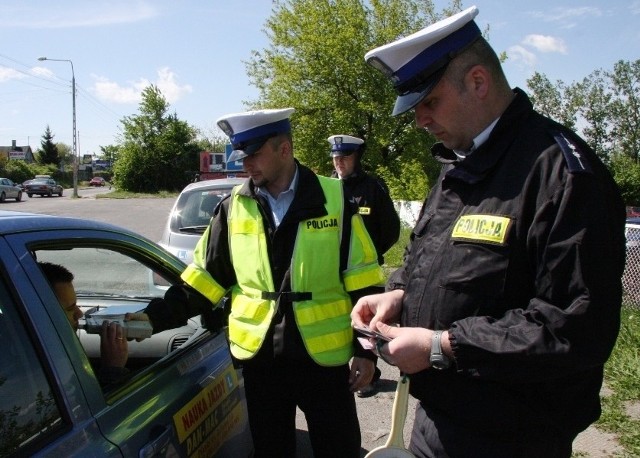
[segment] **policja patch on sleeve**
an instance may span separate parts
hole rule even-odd
[[[562,151],[570,173],[592,173],[590,165],[586,157],[582,153],[579,147],[562,133],[558,132],[553,132],[554,138],[560,147]]]

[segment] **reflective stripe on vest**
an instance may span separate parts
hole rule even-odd
[[[354,214],[352,218],[351,249],[347,268],[343,273],[343,279],[346,291],[354,291],[375,285],[384,285],[384,274],[382,269],[378,262],[378,256],[370,236],[367,231],[362,218],[360,214]]]
[[[225,295],[225,289],[218,284],[205,269],[206,263],[206,250],[209,238],[210,230],[208,226],[207,228],[195,247],[192,261],[182,273],[181,277],[184,281],[206,297],[214,304],[217,304],[219,300]]]
[[[331,366],[345,364],[351,358],[353,349],[353,337],[350,321],[351,301],[342,284],[340,273],[340,245],[342,229],[343,197],[341,183],[337,180],[318,176],[325,195],[327,215],[300,222],[293,252],[291,268],[291,290],[295,292],[311,292],[311,299],[293,302],[294,317],[309,355],[320,365]],[[229,335],[232,352],[237,359],[248,359],[255,355],[263,343],[276,309],[276,301],[262,298],[262,291],[275,292],[269,261],[263,221],[255,200],[238,194],[236,189],[232,192],[229,216],[229,245],[238,283],[232,290],[232,304],[229,319]]]

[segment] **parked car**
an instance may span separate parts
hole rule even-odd
[[[191,183],[184,188],[176,200],[170,213],[161,238],[159,244],[187,264],[192,261],[194,248],[207,227],[213,214],[214,209],[224,196],[230,194],[233,187],[245,182],[246,178],[226,178],[209,180]]]
[[[11,180],[7,178],[0,178],[0,202],[3,202],[7,199],[15,199],[18,203],[22,198],[22,191],[20,187]]]
[[[62,264],[73,273],[78,305],[85,310],[98,308],[119,313],[129,310],[141,310],[152,300],[164,300],[164,290],[179,284],[185,264],[154,243],[132,232],[104,223],[93,221],[16,212],[0,211],[0,380],[0,456],[84,456],[117,457],[196,456],[245,457],[252,455],[252,443],[248,424],[243,378],[233,366],[224,330],[191,323],[186,327],[160,333],[140,342],[129,341],[128,377],[106,390],[100,386],[81,334],[76,334],[37,262],[46,261]]]
[[[57,194],[61,198],[63,194],[63,188],[61,185],[57,184],[55,180],[51,178],[37,177],[27,182],[26,187],[27,196],[31,197],[35,194],[42,196],[46,196],[50,197],[54,194]]]
[[[89,186],[104,186],[107,184],[105,179],[103,177],[95,176],[97,177],[93,177],[89,182]]]
[[[18,185],[24,193],[25,191],[26,193],[26,185],[30,183],[33,180],[31,179],[24,181]]]

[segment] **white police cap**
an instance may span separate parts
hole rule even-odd
[[[475,5],[463,11],[429,26],[411,35],[369,51],[365,56],[365,61],[382,72],[391,79],[398,94],[392,115],[398,115],[415,107],[437,84],[450,61],[467,46],[475,41],[482,34],[473,20],[479,12]]]
[[[343,134],[330,136],[327,140],[331,145],[331,150],[330,157],[343,156],[348,156],[359,149],[364,142],[362,139],[348,135],[344,135]]]
[[[291,114],[295,111],[292,107],[284,109],[268,109],[228,114],[221,117],[215,121],[220,128],[229,138],[232,145],[233,151],[228,160],[231,162],[240,160],[258,151],[267,140],[277,135],[290,132],[291,128],[289,118]]]

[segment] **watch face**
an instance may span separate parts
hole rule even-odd
[[[431,365],[433,368],[441,370],[442,369],[446,369],[450,366],[450,362],[448,358],[441,354],[439,355],[432,355],[431,359],[430,360]]]

